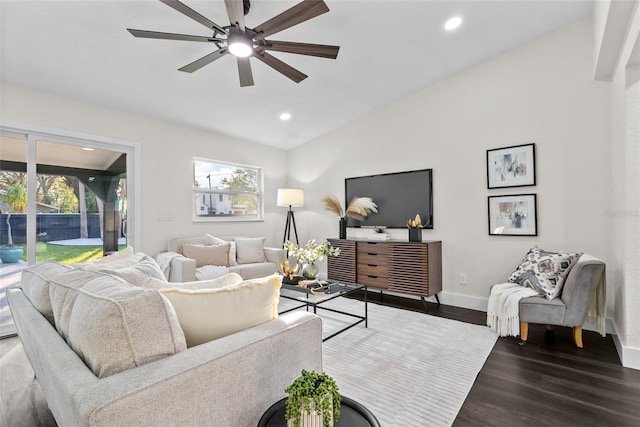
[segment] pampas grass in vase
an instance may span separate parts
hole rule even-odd
[[[341,204],[335,195],[329,194],[321,199],[325,209],[334,212],[340,217],[339,230],[339,239],[346,239],[346,225],[347,217],[350,217],[360,221],[364,220],[371,212],[377,212],[377,206],[370,197],[354,197],[344,211]]]

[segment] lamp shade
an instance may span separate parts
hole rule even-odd
[[[282,188],[277,190],[277,206],[288,207],[288,206],[295,207],[300,207],[304,206],[304,192],[302,189],[292,188]]]

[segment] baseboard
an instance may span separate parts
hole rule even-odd
[[[629,368],[640,370],[640,348],[636,348],[627,346],[620,340],[620,335],[618,332],[618,328],[615,320],[612,320],[612,324],[614,331],[612,335],[613,340],[619,355],[621,361],[623,366]]]
[[[443,291],[438,294],[441,303],[447,305],[486,312],[488,308],[488,298],[477,297],[465,295]]]

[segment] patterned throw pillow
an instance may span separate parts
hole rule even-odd
[[[565,252],[548,252],[535,245],[526,255],[514,272],[510,276],[508,281],[514,283],[534,289],[547,298],[551,300],[559,296],[562,290],[565,280],[571,269],[583,253]]]

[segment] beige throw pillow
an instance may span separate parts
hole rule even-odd
[[[278,318],[278,309],[279,291],[281,284],[281,276],[273,275],[262,278],[242,282],[238,284],[217,289],[186,290],[177,288],[160,290],[169,300],[174,308],[186,337],[187,346],[190,347],[214,340],[269,321]]]
[[[196,268],[207,265],[228,266],[229,251],[230,245],[228,242],[220,245],[205,245],[186,243],[182,245],[183,249],[183,255],[188,258],[194,259],[196,262]]]
[[[173,288],[194,290],[199,289],[214,289],[237,284],[243,281],[242,277],[238,274],[232,272],[218,278],[200,281],[184,282],[179,283],[173,282],[169,282],[155,278],[149,278],[145,280],[141,286],[157,290],[164,289]]]
[[[95,375],[101,378],[169,356],[186,348],[186,342],[173,307],[158,291],[134,286],[116,277],[104,273],[79,270],[89,279],[81,288],[77,288],[80,277],[75,277],[73,286],[64,281],[55,281],[51,283],[56,325],[65,329],[63,334],[72,349],[80,356]]]
[[[233,266],[238,265],[236,258],[236,246],[234,241],[229,241],[230,246],[228,260],[228,266]],[[226,242],[228,241],[211,235],[206,233],[205,237],[215,245],[228,243]]]
[[[264,250],[264,246],[265,238],[235,238],[236,250],[236,255],[238,264],[258,263],[265,262],[266,258]]]

